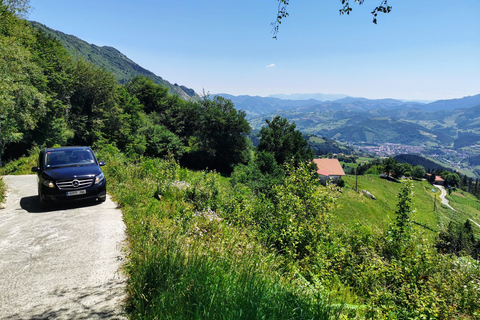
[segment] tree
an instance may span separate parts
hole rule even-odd
[[[453,187],[458,187],[460,183],[460,178],[457,173],[450,173],[450,172],[446,175],[445,180],[447,182],[448,186]]]
[[[194,120],[195,124],[195,129],[192,137],[190,137],[188,143],[189,151],[183,158],[182,162],[190,167],[215,169],[227,173],[231,173],[235,165],[240,163],[247,164],[250,157],[250,146],[246,137],[250,131],[250,126],[245,118],[245,112],[236,110],[233,103],[229,100],[219,96],[215,96],[212,100],[206,95],[201,101],[196,103],[197,109]]]
[[[312,161],[314,157],[314,153],[300,131],[296,129],[295,123],[289,123],[287,119],[276,116],[272,121],[266,120],[267,125],[260,130],[260,140],[257,149],[260,153],[262,151],[271,152],[274,156],[278,164],[283,164],[293,158],[295,163]]]
[[[429,178],[429,182],[433,184],[435,183],[436,178],[436,174],[434,170],[430,171],[432,172]]]
[[[405,170],[405,166],[403,164],[399,163],[395,163],[393,166],[393,176],[398,179],[399,178],[403,176],[406,171]]]
[[[10,143],[20,141],[24,136],[25,131],[34,129],[39,119],[46,111],[47,96],[37,88],[42,86],[45,82],[45,78],[40,67],[36,63],[30,49],[36,39],[30,29],[26,27],[25,22],[19,19],[10,11],[1,11],[0,20],[0,132],[0,157],[2,157],[6,146]],[[5,7],[5,1],[0,2],[0,8]]]
[[[230,180],[233,186],[239,183],[247,185],[255,194],[264,194],[268,199],[272,199],[274,195],[273,186],[280,185],[283,181],[285,174],[283,167],[277,163],[272,153],[262,151],[255,154],[254,158],[247,166],[243,165],[236,166]]]
[[[142,132],[145,135],[147,144],[146,146],[145,155],[153,157],[163,157],[171,155],[177,160],[182,156],[185,151],[185,147],[184,146],[178,137],[163,126],[157,125],[153,125],[145,128]]]
[[[144,76],[137,76],[126,83],[125,87],[130,94],[137,97],[144,107],[144,111],[148,114],[152,112],[156,112],[160,113],[163,112],[167,104],[168,96],[168,88],[155,84],[153,80]]]
[[[8,12],[12,13],[18,16],[26,15],[30,9],[29,2],[30,4],[30,0],[0,0],[0,18]]]
[[[402,187],[397,197],[398,197],[397,209],[395,213],[396,217],[394,224],[389,228],[387,239],[387,256],[398,258],[401,255],[402,251],[408,244],[410,242],[413,229],[412,226],[412,215],[414,211],[413,206],[413,185],[411,181],[407,180],[402,182]]]
[[[424,178],[426,173],[424,167],[420,165],[417,165],[413,167],[411,173],[413,178],[417,179],[421,179]]]
[[[332,188],[326,187],[319,187],[317,178],[306,163],[301,163],[296,166],[291,162],[285,163],[286,171],[285,179],[283,183],[272,187],[275,195],[273,201],[275,205],[274,214],[268,217],[267,221],[260,222],[260,225],[266,226],[274,245],[280,252],[293,259],[301,259],[315,249],[315,244],[319,241],[320,237],[328,231],[330,212],[336,205],[336,197]]]
[[[118,85],[113,74],[93,65],[83,61],[77,61],[72,74],[75,80],[73,84],[72,93],[70,100],[71,108],[68,121],[70,125],[75,131],[74,144],[83,145],[91,145],[100,138],[106,122],[109,121],[107,111],[115,106],[116,98],[116,89]]]
[[[464,254],[471,255],[476,259],[478,254],[476,251],[476,241],[473,232],[472,226],[470,220],[466,220],[465,224],[459,224],[452,221],[449,223],[446,229],[440,231],[435,246],[439,252],[444,253],[452,253],[457,255]]]
[[[396,160],[390,157],[383,161],[384,171],[387,175],[388,176],[390,176],[391,172],[393,174],[397,163]]]
[[[277,18],[275,20],[271,25],[274,27],[272,31],[276,40],[279,29],[279,27],[283,19],[289,16],[289,14],[287,11],[287,7],[291,0],[277,0],[278,2]],[[392,7],[388,5],[388,0],[382,0],[380,5],[375,7],[371,13],[373,16],[373,23],[377,25],[377,19],[378,13],[388,13],[392,11]],[[340,15],[349,15],[351,11],[353,11],[349,0],[341,0],[342,6],[339,10]],[[360,5],[364,4],[364,0],[352,0]]]
[[[107,110],[109,121],[105,121],[102,131],[104,138],[111,143],[115,143],[117,147],[123,151],[130,150],[130,152],[134,150],[139,151],[139,154],[143,154],[144,148],[137,144],[144,141],[139,135],[139,131],[147,125],[146,120],[146,116],[143,110],[143,106],[135,96],[131,96],[123,86],[118,86],[116,89],[115,96],[116,100],[115,105]]]

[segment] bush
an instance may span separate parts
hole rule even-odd
[[[341,188],[343,188],[345,185],[345,181],[341,178],[339,178],[337,182],[337,186]]]
[[[2,203],[5,199],[5,195],[6,189],[5,184],[2,177],[0,177],[0,203]]]

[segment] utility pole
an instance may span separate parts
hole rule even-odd
[[[357,193],[358,191],[357,187],[358,185],[358,179],[357,168],[355,168],[356,181],[355,190]]]

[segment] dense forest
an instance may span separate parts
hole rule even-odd
[[[385,201],[397,203],[392,219],[382,220],[382,228],[376,228],[366,222],[351,227],[334,224],[332,213],[343,193],[350,193],[358,203],[372,202],[352,187],[341,188],[331,184],[319,185],[315,166],[310,163],[316,152],[293,122],[279,116],[267,121],[260,130],[254,148],[248,137],[251,132],[244,112],[236,110],[232,102],[221,97],[203,97],[197,101],[183,100],[149,78],[139,76],[120,84],[112,73],[70,55],[61,43],[17,16],[11,4],[25,2],[0,0],[0,155],[7,168],[17,158],[29,154],[29,150],[58,145],[91,145],[107,164],[104,169],[109,185],[109,191],[122,210],[128,237],[128,255],[125,270],[128,276],[126,310],[131,319],[475,319],[480,316],[480,243],[469,221],[437,220],[438,232],[434,234],[414,220],[424,212],[416,212],[414,205],[414,187],[424,193],[432,188],[428,181],[401,178],[406,176],[420,179],[425,173],[424,167],[401,164],[391,157],[356,167],[356,174],[370,174],[392,192],[385,197]],[[456,173],[442,172],[457,187],[468,187]],[[350,150],[327,141],[340,152],[348,154]],[[377,175],[385,172],[394,179],[386,181]],[[36,160],[33,153],[26,162]],[[465,199],[477,206],[477,200]]]

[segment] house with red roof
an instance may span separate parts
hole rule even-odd
[[[435,181],[432,183],[438,185],[443,185],[441,186],[445,185],[445,181],[441,176],[437,175],[435,177]],[[429,181],[431,181],[431,174],[426,173],[428,174],[426,174],[426,179]]]
[[[337,181],[340,177],[345,176],[345,174],[342,167],[338,159],[314,159],[313,161],[318,167],[317,173],[319,174],[319,179],[323,182],[329,180]]]

